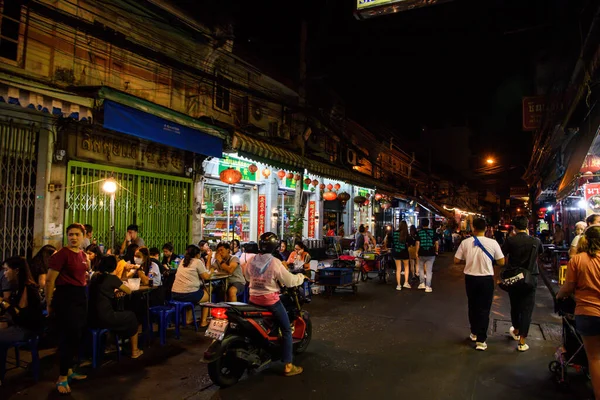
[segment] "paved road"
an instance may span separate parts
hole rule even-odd
[[[576,379],[571,391],[559,391],[550,379],[547,367],[559,342],[559,320],[552,315],[550,296],[542,285],[539,290],[530,343],[531,351],[518,354],[515,342],[509,339],[507,332],[509,326],[508,299],[504,292],[498,290],[494,301],[489,348],[485,353],[475,351],[471,342],[466,339],[469,333],[462,270],[451,264],[451,255],[439,256],[434,269],[433,294],[414,289],[396,292],[393,284],[381,284],[376,279],[360,285],[358,294],[337,293],[332,297],[315,296],[313,303],[307,307],[313,315],[314,336],[308,352],[298,357],[297,362],[305,368],[305,374],[291,378],[280,377],[280,364],[258,375],[247,378],[232,388],[220,390],[211,384],[204,365],[197,363],[208,343],[201,335],[186,330],[184,340],[169,339],[169,344],[162,348],[156,344],[137,360],[127,359],[119,363],[109,362],[91,373],[90,380],[73,385],[73,398],[82,399],[116,398],[139,399],[319,399],[342,398],[346,399],[393,398],[430,399],[591,399],[590,391],[581,379]],[[44,372],[44,381],[32,386],[26,377],[12,377],[0,398],[54,398],[52,380],[56,373],[49,357],[45,366],[54,370]]]

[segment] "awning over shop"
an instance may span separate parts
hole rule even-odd
[[[371,177],[350,171],[327,163],[309,159],[291,151],[236,132],[232,141],[232,147],[241,155],[268,164],[300,170],[306,169],[310,173],[332,179],[338,179],[342,181],[370,188],[383,188],[393,194],[396,190],[392,187],[384,184]]]
[[[180,149],[215,157],[222,157],[223,143],[221,138],[211,135],[200,130],[194,129],[143,111],[108,100],[104,100],[104,127],[113,130]]]
[[[454,213],[444,209],[444,208],[431,199],[423,195],[419,195],[416,199],[416,201],[431,212],[444,217],[450,219],[454,218]]]
[[[600,124],[600,110],[596,110],[590,117],[591,120],[581,124],[579,137],[576,142],[575,147],[572,151],[568,163],[566,171],[558,187],[556,198],[562,200],[571,194],[577,182],[577,178],[584,163],[585,159],[597,136]]]

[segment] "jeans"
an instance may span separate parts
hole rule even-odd
[[[293,356],[293,348],[292,331],[290,325],[289,317],[285,308],[282,302],[278,300],[278,302],[270,306],[265,307],[272,312],[278,323],[282,334],[282,361],[287,364],[292,362]]]
[[[434,256],[419,256],[418,263],[420,283],[425,283],[427,287],[431,287],[432,277],[432,270],[434,262],[436,257]],[[426,279],[424,276],[424,268],[426,273]]]
[[[59,345],[58,345],[60,365],[60,376],[66,376],[69,369],[73,368],[74,360],[74,356],[78,353],[85,325],[87,321],[87,299],[85,287],[67,285],[56,287],[52,302],[52,306],[56,317],[57,329],[59,337]]]
[[[494,281],[493,276],[481,276],[465,275],[465,283],[468,300],[468,315],[471,329],[471,333],[477,336],[477,342],[485,342],[487,338],[487,332],[489,324],[489,319],[491,307],[493,299],[494,287]]]
[[[536,290],[535,288],[526,292],[508,292],[511,306],[511,319],[513,327],[518,330],[520,336],[527,337],[531,321],[533,309],[535,305]]]

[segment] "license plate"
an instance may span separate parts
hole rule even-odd
[[[205,334],[206,336],[216,340],[223,340],[226,330],[229,324],[228,320],[220,319],[212,319],[207,330]]]

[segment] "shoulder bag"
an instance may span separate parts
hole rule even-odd
[[[504,268],[500,274],[499,288],[508,292],[519,292],[532,290],[535,286],[536,281],[532,273],[532,271],[536,261],[536,257],[538,248],[536,240],[532,238],[533,240],[531,252],[530,254],[528,268],[517,267],[515,268]]]

